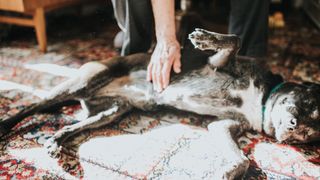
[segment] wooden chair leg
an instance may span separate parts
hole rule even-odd
[[[46,30],[46,25],[44,9],[42,8],[37,8],[34,14],[34,22],[37,39],[39,46],[39,47],[42,52],[46,52],[47,48]]]

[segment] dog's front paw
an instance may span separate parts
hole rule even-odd
[[[47,140],[47,141],[44,146],[47,150],[48,154],[53,158],[59,158],[61,155],[61,151],[62,147],[60,143],[58,143],[58,142],[54,136]]]
[[[189,38],[192,43],[193,44],[195,48],[202,50],[216,50],[214,49],[213,48],[213,43],[217,41],[217,40],[214,35],[210,32],[202,29],[196,28],[190,35],[189,33]]]

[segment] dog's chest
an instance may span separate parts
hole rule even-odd
[[[250,82],[248,87],[244,89],[238,90],[230,90],[230,95],[232,96],[241,98],[242,102],[243,102],[241,106],[236,109],[237,112],[239,112],[244,115],[247,120],[252,128],[255,130],[260,131],[262,130],[262,105],[263,91],[258,87],[254,86],[253,80],[251,79],[248,81]]]

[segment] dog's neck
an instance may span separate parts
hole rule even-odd
[[[263,131],[267,134],[271,136],[274,136],[274,126],[270,115],[271,113],[272,108],[274,103],[274,99],[270,97],[284,84],[282,83],[281,83],[272,88],[270,92],[266,94],[265,102],[263,102],[262,111],[262,131]]]

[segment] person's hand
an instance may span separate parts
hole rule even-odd
[[[153,86],[156,91],[160,92],[166,88],[169,84],[170,78],[170,74],[172,66],[175,73],[180,73],[181,69],[181,62],[180,60],[181,56],[180,49],[180,45],[176,39],[174,38],[171,38],[167,39],[162,39],[158,41],[155,49],[151,57],[150,63],[149,63],[147,71],[147,80],[153,82]]]

